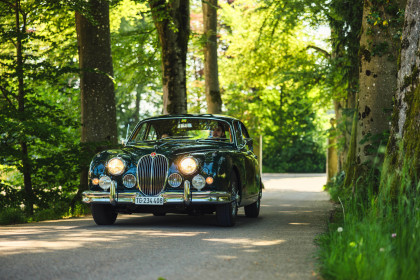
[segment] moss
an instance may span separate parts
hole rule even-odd
[[[356,161],[357,161],[356,156],[356,145],[357,133],[358,113],[358,109],[357,107],[354,113],[351,134],[351,139],[350,139],[348,155],[346,160],[345,173],[346,174],[343,186],[348,189],[351,188],[355,179],[357,174],[356,170],[358,165]],[[356,99],[357,101],[357,97],[356,95]]]
[[[407,112],[407,117],[406,121],[404,125],[404,134],[403,138],[404,144],[404,149],[408,157],[411,158],[411,162],[409,162],[409,176],[414,180],[420,178],[414,178],[420,176],[420,138],[419,134],[420,128],[420,85],[418,85],[416,89],[411,92],[406,93],[406,100],[407,104],[409,104]],[[416,79],[418,74],[418,70],[416,68],[414,73],[414,69],[412,74],[416,73]]]
[[[407,117],[404,126],[404,134],[402,139],[397,139],[396,135],[392,135],[389,141],[387,149],[387,153],[382,171],[381,182],[381,188],[387,188],[391,196],[395,197],[403,187],[414,187],[415,183],[419,181],[420,177],[420,134],[418,133],[420,130],[420,86],[418,83],[416,88],[406,93],[405,101],[408,105],[406,115]],[[409,85],[418,82],[418,71],[417,67],[413,67]],[[399,107],[398,105],[393,114],[393,122],[398,121]],[[396,128],[395,123],[392,127]]]

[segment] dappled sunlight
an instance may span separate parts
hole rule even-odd
[[[324,191],[323,187],[326,183],[326,174],[264,174],[263,181],[265,187],[265,191],[277,191],[281,190],[285,191],[306,192],[322,192]],[[296,177],[299,177],[299,184],[296,183]]]
[[[48,226],[48,222],[44,222],[42,227],[38,226],[42,223],[38,223],[33,226],[23,226],[9,227],[5,230],[0,231],[0,255],[9,255],[25,253],[38,253],[62,250],[67,250],[85,247],[99,247],[111,243],[119,243],[117,247],[129,246],[123,240],[131,239],[145,242],[151,238],[171,238],[184,237],[188,238],[207,233],[203,231],[182,231],[182,229],[172,230],[155,230],[147,229],[147,230],[131,228],[127,229],[122,229],[116,226],[110,227],[96,227],[98,226],[89,227],[71,226],[65,225],[61,226],[56,224]]]
[[[293,225],[304,226],[310,225],[310,223],[288,223],[289,225]]]
[[[286,242],[285,240],[258,240],[247,238],[213,238],[209,239],[204,239],[202,240],[207,241],[225,244],[237,245],[243,248],[249,248],[261,246],[271,246],[280,244]]]

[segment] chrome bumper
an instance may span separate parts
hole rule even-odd
[[[160,194],[164,199],[164,205],[171,204],[182,204],[186,205],[195,204],[212,204],[227,203],[231,201],[231,194],[226,192],[208,191],[191,191],[189,182],[187,180],[184,186],[184,190],[179,192],[164,192]],[[83,203],[110,203],[114,205],[118,203],[129,204],[135,204],[135,198],[138,196],[144,196],[139,192],[130,192],[118,193],[116,190],[116,185],[113,183],[109,191],[87,191],[83,192],[82,199]]]

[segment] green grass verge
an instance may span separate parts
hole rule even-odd
[[[326,233],[318,239],[319,247],[320,273],[324,279],[420,279],[420,182],[417,187],[403,190],[395,197],[390,200],[388,190],[380,190],[378,194],[373,194],[369,186],[361,186],[362,191],[356,191],[354,196],[339,190],[337,186],[330,187],[331,194],[341,200]]]

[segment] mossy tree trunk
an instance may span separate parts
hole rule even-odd
[[[190,31],[189,22],[189,0],[172,0],[168,1],[162,0],[148,0],[150,5],[153,18],[158,34],[162,50],[163,94],[163,114],[174,114],[187,113],[186,75],[186,60],[189,36]]]
[[[218,59],[217,50],[218,46],[217,41],[217,0],[206,0],[202,2],[203,18],[205,42],[204,49],[204,66],[205,84],[206,102],[207,100],[208,113],[213,114],[217,114],[222,112],[222,101],[220,91],[218,75]]]
[[[397,63],[399,44],[398,31],[401,26],[399,17],[400,7],[404,6],[404,1],[371,1],[365,0],[363,11],[362,34],[361,33],[359,56],[360,61],[359,76],[359,91],[357,121],[357,126],[354,130],[355,146],[354,154],[356,167],[354,172],[345,172],[350,178],[346,178],[346,182],[354,183],[359,177],[366,178],[367,175],[376,175],[378,170],[374,167],[379,167],[382,159],[380,155],[380,147],[386,145],[390,124],[393,98],[396,86]]]
[[[399,64],[398,79],[398,85],[396,93],[392,120],[391,135],[388,143],[383,171],[382,174],[381,187],[390,187],[392,195],[402,186],[409,187],[413,186],[420,181],[420,82],[419,78],[420,60],[420,0],[409,0],[406,7]]]
[[[113,69],[110,42],[109,9],[108,1],[102,0],[90,0],[87,4],[89,15],[84,15],[76,11],[76,26],[78,43],[79,61],[79,66],[81,70],[80,82],[81,100],[81,142],[85,144],[85,156],[86,162],[82,163],[81,186],[79,190],[79,196],[81,190],[87,189],[87,178],[88,166],[90,159],[100,146],[117,143],[116,107],[115,102],[115,96],[113,80]]]
[[[333,0],[330,5],[330,14],[329,23],[331,30],[331,38],[332,46],[331,59],[332,71],[337,75],[336,80],[337,82],[333,90],[336,127],[332,132],[336,137],[337,168],[335,167],[338,173],[346,169],[346,164],[349,154],[351,142],[351,135],[354,111],[356,110],[356,95],[358,90],[359,70],[359,65],[358,52],[360,45],[360,33],[362,22],[363,2],[356,0]]]

